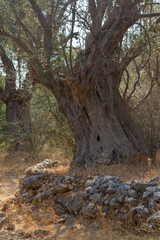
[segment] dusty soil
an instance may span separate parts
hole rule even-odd
[[[3,172],[5,171],[0,171],[0,204],[9,198],[13,196],[15,192],[18,188],[19,183],[19,179],[13,172],[9,170],[10,171]]]

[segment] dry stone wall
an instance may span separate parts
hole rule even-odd
[[[57,176],[45,170],[45,168],[51,167],[62,163],[58,162],[51,162],[51,160],[46,160],[42,163],[34,166],[30,168],[26,169],[24,178],[21,179],[19,191],[15,195],[16,199],[22,205],[29,206],[34,212],[38,207],[43,206],[43,201],[51,203],[57,215],[61,216],[64,221],[70,216],[81,215],[91,218],[95,218],[99,213],[100,209],[108,219],[111,216],[122,221],[132,221],[137,223],[143,219],[147,223],[149,227],[154,228],[160,221],[160,188],[159,177],[157,176],[147,181],[142,180],[140,181],[125,182],[115,176],[93,176],[86,181],[80,176],[78,176],[74,173],[61,176]]]

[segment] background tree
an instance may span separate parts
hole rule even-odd
[[[5,110],[5,105],[1,100],[0,103],[0,148],[3,148],[5,145],[7,139],[6,128]],[[4,88],[4,78],[2,74],[0,74],[0,87],[3,88]]]
[[[27,151],[32,148],[31,137],[31,127],[30,108],[31,92],[28,87],[28,81],[27,75],[21,86],[21,82],[19,81],[19,85],[18,87],[16,72],[13,62],[8,56],[2,44],[0,46],[0,56],[3,64],[3,68],[6,75],[4,83],[4,88],[0,88],[0,100],[4,102],[6,106],[6,115],[7,127],[7,131],[9,138],[9,149],[13,151],[21,150],[22,151]]]

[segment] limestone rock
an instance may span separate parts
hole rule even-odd
[[[159,183],[159,176],[157,176],[149,180],[149,183],[152,183],[150,184],[155,183],[157,186]]]
[[[95,218],[97,215],[97,209],[95,204],[91,202],[87,205],[88,206],[83,207],[82,212],[82,214],[86,216],[91,218]]]
[[[113,183],[112,185],[111,183],[106,191],[106,193],[111,194],[112,194],[118,191],[118,190],[120,186],[119,184],[115,184]]]
[[[69,213],[77,215],[80,211],[82,207],[82,198],[81,194],[77,193],[71,196],[69,195],[70,196],[65,196],[65,197],[60,195],[60,194],[56,196],[56,201],[62,205]]]
[[[93,203],[98,204],[101,200],[102,194],[101,193],[98,193],[91,195],[90,199]]]
[[[131,209],[132,216],[133,215],[137,215],[137,213],[140,218],[140,216],[144,216],[149,213],[148,209],[142,204],[139,204],[138,206]]]
[[[128,192],[129,197],[131,197],[135,199],[138,197],[137,192],[133,189],[129,189]]]
[[[126,197],[125,201],[131,208],[131,206],[135,206],[137,204],[137,200],[131,197]]]
[[[56,191],[59,193],[64,193],[68,191],[69,191],[69,189],[67,185],[63,184],[59,184],[56,188]]]
[[[157,203],[159,203],[160,201],[160,192],[154,192],[153,195],[153,200]]]
[[[120,205],[116,199],[117,198],[112,198],[110,202],[109,201],[109,206],[112,208],[116,208],[116,209],[120,207]]]
[[[42,179],[42,176],[40,175],[34,175],[36,176],[26,177],[24,178],[23,183],[22,183],[25,188],[30,189],[36,189],[42,186],[43,183],[41,179]]]
[[[131,188],[135,189],[137,192],[143,192],[147,189],[146,188],[150,186],[150,184],[143,180],[139,181],[133,181],[131,184]]]
[[[50,234],[51,233],[47,230],[38,229],[34,231],[34,235],[37,237],[44,237]]]
[[[5,217],[0,217],[0,228],[4,225],[5,225],[10,222],[9,221],[8,217],[4,216]]]
[[[157,212],[150,216],[147,220],[148,223],[160,223],[160,211]]]
[[[123,185],[121,185],[118,189],[118,190],[115,196],[116,198],[119,202],[123,202],[125,198],[128,194],[128,192],[127,188]]]

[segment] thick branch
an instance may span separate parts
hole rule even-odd
[[[149,14],[144,14],[138,15],[139,19],[143,18],[147,18],[156,17],[160,16],[160,13],[151,13]]]
[[[77,0],[68,0],[64,5],[59,14],[57,18],[59,20],[61,20],[68,6],[72,3],[76,1]]]
[[[44,32],[49,31],[50,31],[50,28],[48,23],[42,12],[42,11],[38,5],[37,4],[35,0],[28,0],[30,3],[37,16],[40,23],[44,31]]]
[[[133,86],[133,88],[127,98],[127,102],[129,102],[129,101],[136,90],[137,84],[139,83],[141,75],[140,77],[140,73],[138,67],[136,63],[136,61],[134,61],[134,62],[136,69],[136,70],[138,77]]]
[[[20,17],[18,15],[16,10],[12,4],[12,9],[15,15],[15,17],[20,26],[22,27],[29,41],[29,43],[32,49],[33,48],[34,48],[32,41],[34,41],[35,44],[37,44],[37,40],[36,39],[32,33],[22,21]]]
[[[10,39],[14,42],[21,48],[29,55],[33,55],[33,52],[19,39],[21,38],[17,38],[4,31],[1,31],[0,29],[0,36],[2,36],[6,37]]]
[[[103,0],[97,2],[97,6],[96,8],[95,0],[89,0],[89,11],[91,16],[92,22],[92,32],[95,34],[99,31],[102,26],[102,20],[104,16],[104,14],[106,10],[108,2]]]
[[[120,64],[120,70],[123,71],[126,69],[126,68],[130,63],[132,61],[141,54],[142,50],[140,47],[136,49],[130,49],[122,60]]]
[[[126,68],[125,72],[126,70],[127,77],[127,81],[125,81],[126,87],[125,85],[125,89],[123,95],[123,100],[126,101],[126,95],[128,90],[130,77],[128,70]]]
[[[72,74],[73,74],[73,70],[72,59],[72,45],[73,37],[72,36],[74,31],[75,23],[75,16],[76,6],[76,2],[75,2],[72,7],[72,25],[71,32],[70,36],[71,34],[70,45],[70,65]]]
[[[47,59],[47,63],[49,67],[50,62],[50,58],[52,54],[52,30],[50,25],[42,12],[42,11],[38,5],[35,0],[28,0],[30,3],[37,16],[42,28],[43,28],[44,32],[44,46],[45,52]]]
[[[0,100],[4,101],[3,100],[3,90],[0,86]]]
[[[138,104],[133,107],[132,110],[133,111],[139,107],[148,97],[152,91],[154,84],[154,78],[151,82],[151,85],[149,89],[141,100],[140,100]]]
[[[3,49],[2,45],[0,45],[0,55],[4,66],[7,74],[13,74],[14,71],[15,73],[15,69],[12,61],[7,55],[4,48]]]
[[[12,61],[7,55],[5,51],[5,50],[1,44],[0,47],[0,55],[6,72],[5,85],[5,91],[4,93],[6,94],[11,92],[16,89],[15,77],[16,77],[15,69]]]
[[[102,36],[101,49],[102,52],[107,53],[105,54],[111,53],[117,49],[120,41],[123,37],[124,34],[127,30],[130,27],[138,20],[137,13],[137,9],[135,8],[129,9],[131,8],[126,8],[124,9],[119,7],[115,7],[111,14],[109,18],[104,25],[103,29],[104,31],[104,36]],[[106,34],[107,31],[107,36]]]
[[[96,17],[97,12],[96,3],[95,5],[95,0],[89,0],[89,11],[91,16],[92,22],[94,22]]]

